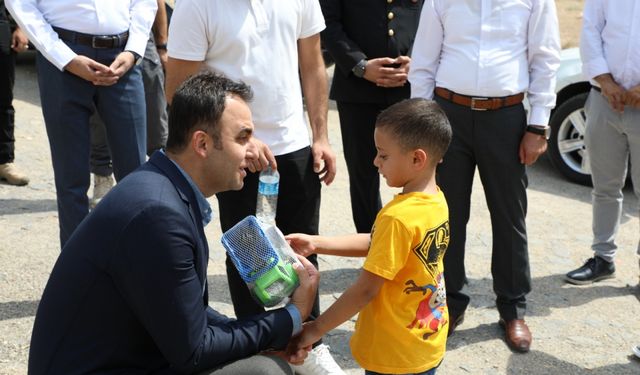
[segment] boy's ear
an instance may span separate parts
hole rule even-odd
[[[428,160],[429,158],[425,151],[422,149],[415,149],[413,153],[413,162],[414,166],[418,169],[420,169],[427,165]]]

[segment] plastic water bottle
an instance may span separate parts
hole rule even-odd
[[[279,181],[280,176],[277,170],[273,170],[270,166],[259,174],[259,180],[256,210],[256,216],[262,223],[275,225],[276,210],[278,197]]]

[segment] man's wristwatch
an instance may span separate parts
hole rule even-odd
[[[167,50],[167,45],[166,43],[164,44],[156,44],[156,49],[159,50]]]
[[[549,139],[551,134],[551,130],[550,126],[543,127],[541,126],[529,125],[526,127],[526,131],[537,135],[544,136],[547,140]]]
[[[355,76],[359,78],[363,78],[365,74],[366,69],[367,61],[366,59],[362,59],[352,68],[352,72]]]

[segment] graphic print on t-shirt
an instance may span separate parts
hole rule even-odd
[[[428,284],[421,286],[417,285],[414,280],[409,280],[404,284],[408,286],[402,291],[407,294],[414,292],[421,292],[424,298],[419,302],[414,320],[406,327],[410,329],[416,327],[420,329],[426,329],[422,339],[427,340],[430,335],[436,332],[442,327],[446,325],[447,321],[444,315],[446,304],[446,292],[444,282],[443,273],[438,271],[438,265],[441,261],[448,246],[450,237],[449,224],[447,221],[437,227],[428,231],[421,242],[413,251],[421,261],[434,284]]]

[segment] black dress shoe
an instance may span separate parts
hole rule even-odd
[[[464,319],[464,311],[463,313],[458,315],[450,314],[449,317],[450,321],[449,322],[448,332],[448,336],[451,336],[455,330],[457,326],[463,323]]]
[[[615,277],[615,266],[613,262],[608,262],[597,256],[588,259],[583,266],[566,274],[565,279],[568,283],[579,285],[589,284],[598,281]]]

